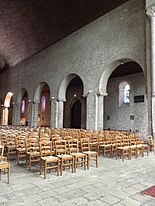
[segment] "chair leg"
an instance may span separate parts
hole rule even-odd
[[[28,159],[29,157],[29,170],[31,170],[31,155],[29,155]]]
[[[90,157],[91,156],[87,155],[87,169],[89,169],[90,161]]]
[[[84,158],[84,170],[86,170],[86,155]]]
[[[96,168],[98,168],[98,152],[96,155]]]
[[[59,159],[57,162],[57,176],[59,176]]]
[[[47,163],[48,162],[44,161],[44,179],[46,179],[46,171]]]
[[[63,163],[61,158],[60,167],[60,176],[62,176],[62,168],[63,170],[62,165]]]
[[[10,165],[9,163],[8,170],[8,185],[10,182]]]
[[[77,163],[76,160],[77,160],[75,156],[74,161],[74,165],[73,163],[74,167],[74,172],[76,172]]]
[[[40,159],[40,176],[42,173],[42,159]]]
[[[72,168],[72,173],[74,173],[74,159],[72,159],[72,166],[71,164]]]

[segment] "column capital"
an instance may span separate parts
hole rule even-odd
[[[58,97],[57,102],[66,102],[66,99],[63,99],[59,98]]]
[[[107,96],[109,94],[106,92],[99,91],[98,93],[97,91],[97,96]]]
[[[153,6],[151,7],[146,10],[146,14],[147,14],[149,18],[151,18],[155,17],[155,6]]]
[[[57,99],[55,97],[51,97],[49,101],[51,102],[54,101],[52,102],[56,101],[57,103]]]
[[[89,90],[89,91],[81,96],[86,97],[91,94],[95,94],[95,92],[91,90]]]

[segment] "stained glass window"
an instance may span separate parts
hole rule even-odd
[[[41,112],[44,112],[46,107],[46,97],[44,96],[42,96],[41,101]]]
[[[25,111],[25,100],[22,100],[21,111],[21,113],[24,113]]]

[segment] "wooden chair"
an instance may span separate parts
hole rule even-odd
[[[148,157],[149,155],[150,148],[148,144],[139,144],[137,145],[139,154],[143,157],[144,157],[144,153],[146,152]]]
[[[56,141],[55,142],[55,151],[56,155],[60,160],[60,175],[62,175],[62,171],[64,167],[65,168],[67,166],[69,166],[69,169],[71,165],[72,171],[73,174],[74,170],[74,157],[70,154],[68,154],[67,145],[65,144],[67,144],[66,140],[58,140]]]
[[[86,154],[79,152],[78,140],[76,139],[70,139],[72,140],[68,140],[69,148],[69,152],[74,158],[74,172],[76,172],[76,167],[77,169],[78,164],[84,165],[84,170],[86,170]]]
[[[106,154],[109,154],[111,158],[112,154],[112,146],[111,142],[110,142],[106,140],[101,144],[100,143],[99,147],[100,152],[102,149],[103,155],[105,158]]]
[[[82,138],[81,141],[81,147],[82,153],[86,154],[87,158],[87,169],[89,169],[90,165],[90,161],[92,160],[96,162],[96,167],[98,167],[98,153],[95,151],[91,151],[90,148],[90,143],[88,138]]]
[[[10,182],[10,164],[5,160],[7,159],[3,156],[4,150],[4,146],[2,145],[0,145],[0,180],[1,178],[1,173],[4,168],[5,172],[7,169],[8,175],[8,185]]]
[[[93,133],[90,139],[89,138],[90,144],[90,149],[91,151],[95,151],[98,152],[98,146],[99,142],[98,141],[98,137],[96,133]],[[87,137],[86,136],[86,138],[87,138]]]
[[[120,146],[122,147],[117,147],[117,151],[116,158],[116,160],[119,155],[119,153],[122,159],[123,162],[126,155],[127,156],[128,156],[129,161],[131,158],[131,147],[129,146]]]
[[[153,149],[154,144],[152,135],[148,135],[150,136],[147,136],[147,144],[149,145],[150,149],[151,152]]]
[[[53,150],[52,141],[45,140],[41,140],[43,141],[40,141],[39,146],[40,144],[40,176],[42,172],[42,169],[44,169],[44,179],[46,179],[46,172],[47,170],[51,171],[49,170],[54,169],[57,171],[57,176],[59,176],[59,158],[55,156],[53,156]]]
[[[6,146],[7,159],[9,160],[11,158],[15,158],[16,154],[16,147],[15,140],[15,136],[13,133],[12,135],[8,135],[7,137]]]
[[[29,170],[31,170],[32,163],[36,163],[35,164],[39,162],[40,162],[40,154],[39,147],[39,143],[38,139],[34,138],[28,138],[25,140],[26,156],[26,167],[29,167]]]
[[[19,165],[19,161],[22,159],[23,160],[24,159],[25,160],[26,159],[26,155],[25,142],[25,136],[22,136],[20,135],[15,138],[16,152],[16,161]]]

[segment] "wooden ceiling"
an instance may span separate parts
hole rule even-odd
[[[129,0],[0,0],[0,68],[5,67],[5,69],[12,67],[21,61],[31,56],[58,41],[92,21],[111,10],[128,1]]]

